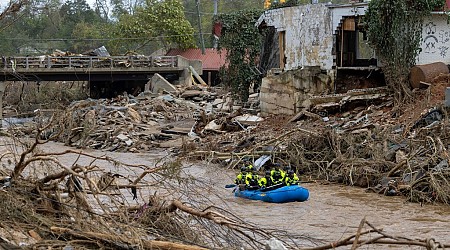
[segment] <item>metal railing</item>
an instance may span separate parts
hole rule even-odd
[[[18,69],[59,68],[86,68],[90,69],[95,68],[106,68],[110,69],[117,68],[138,68],[161,67],[168,67],[173,68],[178,67],[178,63],[177,56],[160,56],[156,57],[146,56],[112,56],[108,57],[88,56],[39,56],[35,57],[2,57],[0,64],[0,68],[18,70]]]

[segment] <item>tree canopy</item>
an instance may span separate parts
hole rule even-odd
[[[150,53],[159,47],[195,47],[194,30],[184,14],[184,8],[180,0],[165,0],[129,1],[113,0],[110,5],[106,5],[104,0],[96,0],[94,8],[84,0],[67,0],[63,2],[59,0],[32,0],[23,2],[20,11],[14,13],[6,12],[0,19],[0,51],[2,55],[16,55],[34,53],[49,53],[56,49],[80,53],[104,45],[114,54],[122,54],[130,50],[142,53]]]
[[[160,46],[167,48],[172,47],[188,48],[195,47],[194,34],[194,30],[190,23],[185,19],[184,12],[184,8],[180,1],[176,0],[167,0],[163,1],[151,0],[147,0],[143,6],[136,7],[134,14],[124,14],[120,16],[119,21],[113,32],[114,37],[120,37],[135,38],[135,40],[128,41],[126,40],[118,40],[114,43],[114,47],[120,46],[128,51],[150,42],[159,42]]]

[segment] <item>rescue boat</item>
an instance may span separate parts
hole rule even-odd
[[[238,197],[254,200],[260,200],[265,202],[276,203],[297,202],[301,202],[305,201],[309,199],[309,190],[299,185],[291,185],[289,186],[278,186],[252,190],[247,189],[241,190],[238,186],[234,191],[235,196]]]

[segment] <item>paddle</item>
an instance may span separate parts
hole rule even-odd
[[[235,184],[229,184],[225,185],[225,188],[232,188],[238,186]]]
[[[279,188],[285,186],[285,184],[283,183],[276,183],[278,184],[274,184],[274,185],[263,188],[261,188],[261,190],[262,192],[271,191]]]

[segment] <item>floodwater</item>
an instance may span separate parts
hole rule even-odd
[[[328,243],[342,239],[356,233],[361,220],[364,218],[378,228],[382,228],[386,234],[406,237],[413,239],[420,239],[433,238],[439,242],[450,244],[450,206],[410,203],[405,202],[405,197],[389,197],[367,192],[364,189],[338,185],[303,184],[310,192],[310,197],[308,201],[299,203],[273,204],[234,197],[231,189],[226,189],[224,185],[232,183],[235,177],[235,171],[229,170],[216,165],[204,163],[186,163],[186,175],[191,175],[195,178],[209,185],[210,189],[204,195],[210,195],[210,201],[216,203],[211,205],[219,206],[251,223],[257,224],[264,228],[275,228],[317,239],[321,239]],[[103,152],[92,150],[85,150],[85,152],[99,156],[106,155],[129,164],[142,164],[150,166],[154,166],[159,158],[168,154],[162,151],[144,154]],[[79,158],[73,154],[59,157],[60,161],[70,166],[76,162],[80,164],[88,164],[92,160],[83,157]],[[48,143],[39,147],[46,152],[60,152],[68,148],[58,143]],[[111,168],[129,176],[136,176],[140,174],[138,170],[134,173],[125,173],[119,166],[103,163],[106,168]],[[130,205],[143,204],[145,198],[141,197],[136,201],[129,200]],[[362,249],[382,249],[390,247],[376,246],[364,246]],[[392,248],[403,249],[418,249],[404,246],[400,247],[392,246]],[[95,164],[102,165],[100,160]],[[364,229],[368,229],[367,225]]]
[[[306,183],[302,185],[310,191],[309,201],[298,203],[273,204],[259,201],[252,201],[231,196],[231,191],[223,193],[232,197],[226,198],[228,205],[251,222],[274,228],[284,229],[299,234],[323,240],[328,243],[342,239],[355,234],[363,217],[373,225],[387,234],[393,236],[401,236],[413,239],[422,239],[433,238],[439,242],[450,244],[450,206],[412,203],[405,201],[405,197],[389,197],[367,192],[361,188],[333,184],[329,185],[324,185],[312,183]],[[372,245],[361,249],[383,249],[383,247]],[[403,246],[399,248],[394,245],[388,248],[407,249],[414,249]],[[369,229],[366,225],[363,231]]]

